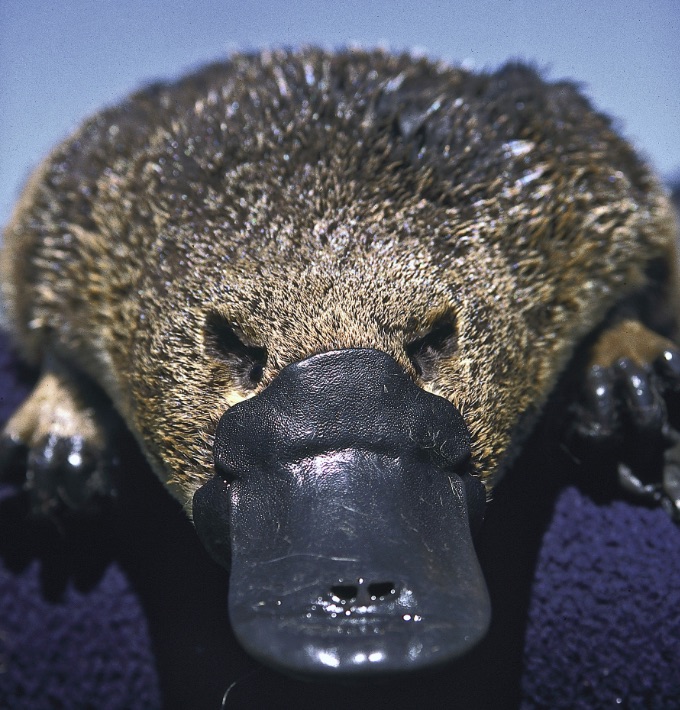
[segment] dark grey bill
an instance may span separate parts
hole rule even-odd
[[[424,668],[455,659],[473,647],[485,634],[491,617],[488,596],[470,534],[484,513],[484,486],[467,472],[470,450],[469,435],[459,411],[448,401],[424,391],[385,353],[368,349],[351,349],[320,354],[286,367],[262,393],[233,407],[222,416],[216,432],[214,450],[216,476],[196,492],[193,504],[196,529],[211,554],[231,571],[229,603],[232,626],[242,645],[259,660],[294,675],[347,677],[384,674]]]

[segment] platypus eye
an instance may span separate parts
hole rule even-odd
[[[441,358],[453,355],[457,348],[457,334],[453,314],[447,314],[435,320],[427,332],[421,337],[406,344],[405,350],[419,376],[428,377],[432,375],[437,363]]]
[[[245,337],[229,320],[219,313],[212,311],[206,315],[204,330],[204,346],[206,354],[212,358],[226,363],[232,368],[245,386],[254,387],[262,380],[267,360],[267,349],[248,342]]]

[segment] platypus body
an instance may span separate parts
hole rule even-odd
[[[622,484],[677,516],[680,511],[680,440],[665,406],[680,388],[674,215],[667,195],[632,148],[569,82],[547,83],[531,68],[512,63],[494,73],[473,73],[411,56],[359,51],[332,53],[310,50],[234,56],[173,83],[153,85],[91,119],[51,154],[31,179],[5,232],[1,266],[8,325],[25,357],[43,370],[34,392],[5,427],[5,446],[27,454],[25,485],[37,514],[90,509],[111,491],[111,405],[121,415],[169,491],[184,505],[209,553],[231,571],[229,601],[233,629],[247,650],[265,662],[294,675],[336,677],[377,675],[439,664],[461,656],[483,636],[489,623],[489,601],[471,540],[491,491],[520,448],[565,371],[574,371],[562,428],[588,449],[616,458]]]

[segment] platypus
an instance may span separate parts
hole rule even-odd
[[[0,267],[8,327],[22,355],[42,372],[33,392],[4,428],[4,448],[25,455],[25,487],[36,515],[92,512],[114,491],[111,474],[117,418],[124,420],[166,488],[183,504],[209,554],[230,570],[229,607],[233,629],[246,650],[262,661],[295,676],[348,679],[421,669],[458,659],[483,638],[490,619],[489,600],[472,541],[494,488],[565,380],[559,425],[582,450],[614,459],[622,486],[680,518],[680,437],[667,406],[680,390],[676,224],[668,195],[646,164],[571,82],[550,82],[521,62],[478,73],[405,54],[358,50],[330,52],[310,48],[235,55],[171,83],[156,83],[96,115],[54,150],[31,177],[5,231]]]

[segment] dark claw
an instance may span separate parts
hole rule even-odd
[[[680,389],[680,352],[673,349],[667,349],[661,355],[655,363],[656,370],[663,379],[664,384],[672,390],[676,390]]]
[[[645,483],[638,478],[627,464],[620,462],[618,468],[618,476],[619,482],[622,488],[632,494],[649,502],[659,503],[660,493],[658,485]]]
[[[611,369],[599,366],[593,366],[586,375],[584,408],[579,419],[575,425],[579,436],[591,443],[596,445],[605,443],[613,438],[617,431],[619,423],[614,376]]]
[[[654,382],[652,372],[626,359],[622,359],[615,366],[615,370],[621,378],[623,393],[631,423],[639,432],[647,434],[660,433],[666,419],[666,408]]]
[[[12,483],[20,484],[25,477],[26,463],[28,455],[28,448],[22,440],[7,433],[3,433],[0,437],[0,480],[6,481]]]
[[[668,449],[664,452],[663,495],[661,502],[662,506],[675,522],[680,522],[680,443],[676,442],[675,446]]]
[[[666,454],[664,458],[663,482],[653,484],[645,483],[637,477],[629,466],[621,462],[618,467],[618,477],[621,487],[638,498],[662,507],[674,522],[680,522],[680,464],[676,461],[669,461]]]
[[[111,496],[115,492],[101,456],[79,436],[65,438],[52,434],[37,446],[32,449],[28,456],[25,486],[30,496],[34,513],[41,515],[48,515],[59,509],[82,512],[95,511],[100,507],[96,500]]]

